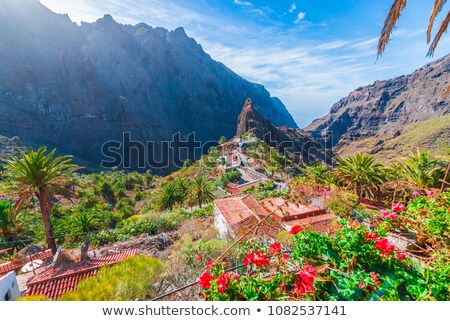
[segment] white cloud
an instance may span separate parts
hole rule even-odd
[[[289,13],[293,13],[297,8],[295,1],[294,4],[293,2],[289,10],[288,11]]]
[[[247,7],[252,6],[253,6],[253,3],[246,1],[238,0],[234,0],[234,4]]]
[[[305,18],[306,14],[305,12],[299,12],[295,21],[293,22],[296,24],[297,24]]]

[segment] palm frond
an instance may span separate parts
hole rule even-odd
[[[448,0],[435,0],[435,4],[430,16],[430,18],[427,30],[427,43],[429,43],[431,39],[431,33],[434,23],[435,19],[440,12],[447,1]]]
[[[450,10],[449,10],[446,17],[442,23],[432,43],[431,44],[428,52],[427,55],[429,57],[433,56],[435,50],[442,36],[447,30],[448,26],[450,22]]]
[[[392,31],[394,27],[406,5],[407,0],[394,0],[394,1],[386,17],[380,36],[378,44],[378,52],[377,59],[381,56],[385,49],[388,42],[389,42]]]

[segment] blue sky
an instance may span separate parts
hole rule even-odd
[[[248,80],[263,84],[274,96],[278,96],[285,104],[301,128],[306,126],[314,119],[325,115],[333,104],[357,87],[410,72],[433,60],[425,57],[427,50],[425,31],[434,1],[409,0],[385,53],[376,63],[376,48],[378,36],[385,16],[393,0],[288,0],[136,0],[132,1],[118,0],[40,0],[43,4],[58,13],[68,13],[74,22],[84,21],[91,22],[108,13],[118,22],[133,24],[144,22],[150,25],[174,29],[180,26],[184,27],[188,35],[196,39],[213,58],[220,61]],[[450,37],[444,35],[433,59],[438,58],[450,52]],[[437,27],[448,8],[448,3],[438,20]]]

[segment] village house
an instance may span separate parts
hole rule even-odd
[[[244,234],[253,226],[259,222],[269,214],[254,197],[250,195],[244,195],[246,196],[233,197],[216,200],[214,202],[214,224],[219,233],[220,238],[225,239],[234,239]],[[249,235],[250,237],[255,233],[261,236],[268,236],[276,234],[284,229],[283,228],[276,219],[268,219],[267,221],[263,222],[257,230]]]
[[[8,262],[0,265],[0,277],[11,272],[12,271],[20,271],[21,268],[26,264],[32,261],[36,260],[40,260],[45,261],[53,257],[51,250],[45,250],[47,251],[40,252],[34,255],[28,256],[24,260]]]
[[[56,300],[67,292],[76,289],[80,281],[89,277],[95,276],[102,267],[107,266],[111,266],[119,262],[123,261],[136,255],[137,251],[135,248],[131,250],[126,250],[119,253],[98,257],[85,259],[78,262],[67,263],[49,267],[27,282],[27,288],[26,295],[42,295],[51,300]]]
[[[259,179],[252,181],[244,183],[245,184],[227,183],[225,186],[225,190],[232,195],[234,195],[239,194],[248,189],[252,187],[256,188],[261,184],[266,184],[267,182],[260,179]]]
[[[226,151],[223,155],[217,158],[216,162],[218,166],[218,168],[222,170],[222,171],[226,171],[232,168],[237,168],[239,167],[241,162],[237,155],[232,151]]]
[[[271,198],[258,201],[251,195],[247,195],[214,200],[214,224],[219,233],[220,237],[224,239],[234,239],[246,232],[260,220],[270,214],[271,216],[262,229],[254,231],[253,235],[264,236],[273,236],[282,230],[286,230],[290,231],[292,227],[298,225],[320,233],[328,232],[331,228],[331,223],[336,217],[332,214],[326,213],[326,209],[316,207],[312,205],[295,204],[282,198]]]
[[[14,271],[13,271],[6,274],[3,274],[0,278],[0,301],[12,301],[17,299],[21,296],[16,275]]]

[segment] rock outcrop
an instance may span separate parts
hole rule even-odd
[[[21,141],[56,147],[61,151],[82,157],[98,165],[102,158],[101,147],[105,142],[113,140],[121,142],[124,132],[131,132],[131,139],[142,142],[155,142],[156,159],[160,159],[163,149],[156,143],[171,140],[173,135],[179,132],[184,137],[195,131],[197,140],[204,141],[216,140],[223,135],[230,137],[234,134],[242,102],[249,96],[258,103],[261,113],[276,125],[297,126],[280,100],[274,100],[263,86],[246,81],[222,64],[213,60],[194,39],[188,37],[182,28],[171,31],[161,28],[154,28],[142,23],[133,26],[119,24],[108,14],[94,23],[74,24],[67,15],[54,14],[36,0],[0,0],[0,125],[0,135],[20,137]],[[172,170],[156,168],[155,172]]]
[[[333,139],[331,143],[337,153],[348,145],[361,140],[380,136],[387,137],[399,137],[406,125],[425,121],[450,114],[450,98],[442,99],[441,96],[450,82],[450,54],[438,60],[426,65],[409,75],[398,77],[390,80],[378,81],[369,86],[361,87],[350,93],[348,97],[342,99],[332,107],[330,113],[324,117],[316,120],[305,129],[317,138],[328,136]],[[378,146],[379,149],[384,147]]]
[[[327,146],[322,144],[311,135],[301,129],[284,126],[276,127],[268,120],[261,115],[259,111],[255,108],[251,99],[247,99],[238,119],[237,136],[252,133],[256,137],[264,141],[273,147],[284,153],[292,160],[298,164],[311,163],[321,161],[328,163],[332,163],[332,155],[330,150]]]

